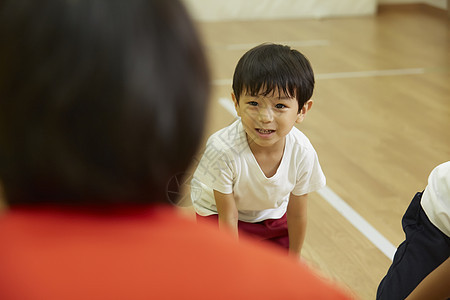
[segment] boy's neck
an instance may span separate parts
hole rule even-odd
[[[257,145],[252,139],[251,140],[247,134],[246,135],[247,141],[250,149],[253,154],[256,155],[279,155],[283,153],[284,152],[286,137],[283,138],[283,140],[273,145],[266,147]]]
[[[247,140],[249,144],[249,147],[260,168],[268,179],[273,176],[277,173],[278,168],[281,163],[284,154],[285,142],[286,138],[284,138],[282,142],[276,144],[270,147],[262,147],[257,144],[247,137]]]

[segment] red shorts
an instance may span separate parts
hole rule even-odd
[[[251,223],[242,221],[238,221],[238,228],[239,234],[244,234],[258,240],[268,241],[276,244],[286,249],[289,249],[289,242],[287,220],[286,213],[279,219],[269,219],[259,222],[255,223]],[[197,221],[209,221],[218,224],[218,215],[216,214],[208,216],[201,216],[197,214]]]

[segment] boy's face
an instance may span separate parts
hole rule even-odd
[[[307,112],[311,108],[312,102],[310,99],[299,112],[299,106],[297,101],[294,97],[287,95],[279,94],[277,90],[272,93],[265,96],[260,95],[256,96],[252,96],[245,94],[241,96],[238,104],[233,93],[232,96],[238,114],[241,118],[244,129],[246,131],[248,140],[251,148],[258,147],[262,147],[266,149],[279,146],[284,147],[285,136],[290,132],[295,123],[302,122]]]

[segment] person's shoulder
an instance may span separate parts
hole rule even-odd
[[[433,201],[440,201],[444,203],[450,196],[450,161],[441,164],[434,168],[430,173],[428,180],[428,184],[425,190],[424,194],[422,198],[430,197],[436,199]]]
[[[442,208],[446,206],[450,208],[448,200],[450,197],[450,161],[448,161],[439,165],[433,169],[428,177],[428,185],[426,186],[422,196],[422,204],[429,205],[429,203],[442,203],[438,207]]]
[[[301,131],[296,127],[294,126],[290,132],[289,132],[288,136],[298,142],[305,143],[309,143],[309,138]]]
[[[314,150],[313,146],[309,139],[304,133],[294,126],[287,136],[286,137],[286,141],[287,141],[286,145],[289,147],[295,148],[299,148],[302,150]]]
[[[429,177],[429,181],[436,181],[445,186],[450,186],[450,160],[439,165],[432,170]]]
[[[243,130],[240,118],[237,118],[234,122],[227,126],[217,131],[211,135],[208,139],[207,143],[207,147],[213,147],[223,149],[223,150],[228,149],[233,149],[240,145],[242,145],[246,134],[243,134]]]
[[[448,161],[439,165],[432,170],[428,178],[428,183],[421,197],[421,205],[430,220],[437,228],[450,237],[450,201],[449,203],[450,195],[450,161]]]

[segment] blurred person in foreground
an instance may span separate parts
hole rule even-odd
[[[54,0],[32,1],[10,0],[0,2],[0,178],[8,208],[0,217],[0,296],[2,300],[21,299],[225,299],[349,299],[347,295],[333,284],[321,280],[305,266],[270,249],[243,240],[239,242],[225,233],[180,216],[167,199],[166,187],[171,177],[187,168],[201,138],[209,93],[209,78],[202,48],[192,23],[178,0]]]

